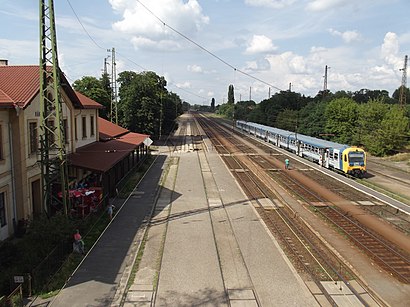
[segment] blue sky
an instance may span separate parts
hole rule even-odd
[[[229,83],[234,85],[236,100],[252,99],[259,102],[280,89],[287,90],[291,82],[293,91],[312,96],[323,89],[325,64],[329,66],[327,84],[330,91],[346,90],[355,91],[363,88],[388,90],[391,96],[401,83],[404,56],[410,53],[410,1],[405,0],[160,0],[60,0],[54,2],[57,25],[58,50],[61,67],[71,83],[85,75],[100,77],[103,68],[104,58],[111,54],[106,50],[115,47],[117,73],[126,70],[136,71],[151,70],[165,77],[168,82],[167,88],[191,104],[210,104],[211,98],[215,98],[217,104],[226,102]],[[39,2],[31,0],[0,0],[0,59],[9,59],[9,65],[39,64]],[[193,41],[206,50],[200,49]]]

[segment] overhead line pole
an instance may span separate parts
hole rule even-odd
[[[407,67],[408,57],[409,56],[405,55],[404,63],[404,67],[399,71],[403,71],[402,80],[400,89],[399,104],[402,107],[404,107],[406,103],[406,95],[407,77]]]
[[[111,49],[106,50],[111,53],[111,85],[112,93],[111,97],[110,116],[110,121],[113,123],[118,124],[118,113],[117,98],[117,94],[116,73],[116,64],[115,53],[115,49],[114,47]]]
[[[62,109],[62,105],[60,77],[60,72],[58,60],[56,32],[53,0],[48,0],[47,5],[45,0],[40,0],[40,90],[40,154],[42,186],[43,207],[49,217],[50,215],[52,206],[61,204],[66,216],[70,203],[68,195],[68,169],[66,153],[64,129],[64,122]],[[58,197],[58,190],[61,190],[61,198]],[[56,158],[52,158],[51,155],[56,155]]]

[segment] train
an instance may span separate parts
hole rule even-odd
[[[323,167],[356,177],[363,178],[366,172],[366,152],[361,148],[333,142],[308,136],[294,132],[271,127],[256,123],[241,120],[237,120],[235,124],[237,129],[247,133],[283,149],[292,152],[301,157],[316,163]]]

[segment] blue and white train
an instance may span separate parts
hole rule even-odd
[[[283,148],[311,161],[315,162],[324,167],[336,170],[357,177],[362,178],[366,172],[366,154],[364,150],[360,148],[337,143],[299,134],[289,131],[271,127],[255,123],[239,120],[235,122],[237,128],[245,132],[255,136],[276,146]]]

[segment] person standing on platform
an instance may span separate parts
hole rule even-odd
[[[285,169],[288,170],[289,168],[289,166],[290,162],[288,158],[286,158],[285,161]]]

